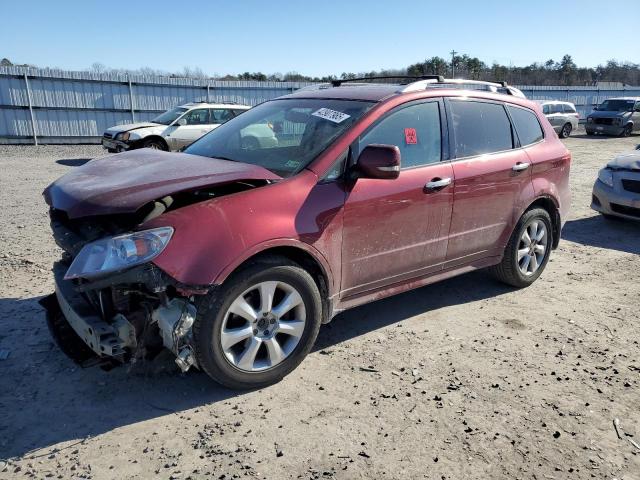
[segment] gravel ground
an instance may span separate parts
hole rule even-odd
[[[619,152],[631,149],[640,139],[590,138],[580,135],[565,141],[574,154],[571,176],[574,204],[559,250],[555,251],[544,275],[530,288],[518,291],[500,285],[480,271],[345,312],[321,330],[316,348],[296,371],[279,384],[259,391],[238,393],[215,386],[201,373],[180,374],[169,359],[110,371],[76,368],[52,343],[37,299],[53,290],[49,267],[59,253],[49,234],[46,209],[40,193],[55,178],[103,151],[96,146],[0,147],[0,337],[0,349],[10,353],[0,366],[0,478],[265,478],[382,479],[431,478],[639,479],[640,471],[640,437],[639,287],[640,224],[606,221],[588,209],[592,183],[599,167]],[[613,427],[616,417],[619,421],[620,440]]]

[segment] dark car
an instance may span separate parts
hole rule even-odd
[[[151,357],[164,347],[173,351],[182,370],[196,365],[220,383],[237,389],[273,384],[294,369],[312,348],[320,326],[343,310],[487,266],[498,279],[516,287],[527,287],[539,277],[558,243],[570,202],[568,180],[571,157],[538,106],[514,94],[506,85],[427,78],[407,84],[352,85],[339,83],[314,90],[301,91],[257,106],[206,135],[179,154],[144,149],[96,159],[70,172],[44,190],[55,238],[66,254],[54,265],[56,295],[45,298],[50,326],[62,349],[78,362],[128,362]],[[278,125],[276,146],[248,148],[242,143],[242,130],[261,123]]]
[[[587,135],[602,134],[628,137],[634,132],[640,130],[640,97],[622,97],[620,98],[612,98],[604,101],[587,117],[585,127]]]

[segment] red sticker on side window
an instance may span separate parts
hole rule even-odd
[[[414,128],[405,128],[404,130],[405,136],[405,140],[406,144],[417,144],[418,142],[416,129]]]

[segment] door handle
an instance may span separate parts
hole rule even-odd
[[[512,170],[517,172],[522,171],[523,171],[529,168],[530,164],[528,163],[518,162],[517,164],[512,167]]]
[[[453,179],[449,178],[438,179],[440,178],[435,178],[430,181],[430,182],[426,183],[425,188],[428,190],[433,191],[441,189],[451,184]]]

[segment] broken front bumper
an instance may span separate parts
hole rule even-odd
[[[75,291],[73,283],[63,279],[67,266],[61,263],[55,263],[54,268],[55,294],[62,312],[67,321],[79,337],[99,356],[108,356],[124,361],[127,349],[136,347],[136,337],[134,328],[123,315],[117,315],[112,324],[107,323],[86,299],[79,293]]]
[[[53,311],[59,311],[78,338],[75,349],[84,349],[83,342],[100,358],[126,362],[145,352],[148,347],[164,346],[176,355],[176,364],[184,371],[197,364],[192,345],[192,328],[196,315],[196,307],[186,297],[176,296],[170,299],[165,295],[163,300],[146,309],[140,307],[134,310],[111,314],[107,322],[102,311],[102,300],[99,309],[79,290],[101,289],[122,282],[133,286],[149,282],[155,284],[159,282],[154,269],[135,268],[87,285],[76,286],[72,281],[63,279],[69,265],[62,262],[54,263],[55,299],[58,305],[50,305],[46,297],[43,304],[48,311],[49,319]],[[76,362],[78,357],[68,350],[73,350],[73,342],[59,342],[63,332],[52,331],[54,337],[63,351]],[[145,332],[157,338],[157,342],[145,336]],[[50,328],[55,329],[54,323],[49,320]]]
[[[110,150],[115,150],[119,152],[129,150],[131,147],[130,143],[119,140],[105,138],[103,137],[101,141],[103,148]]]

